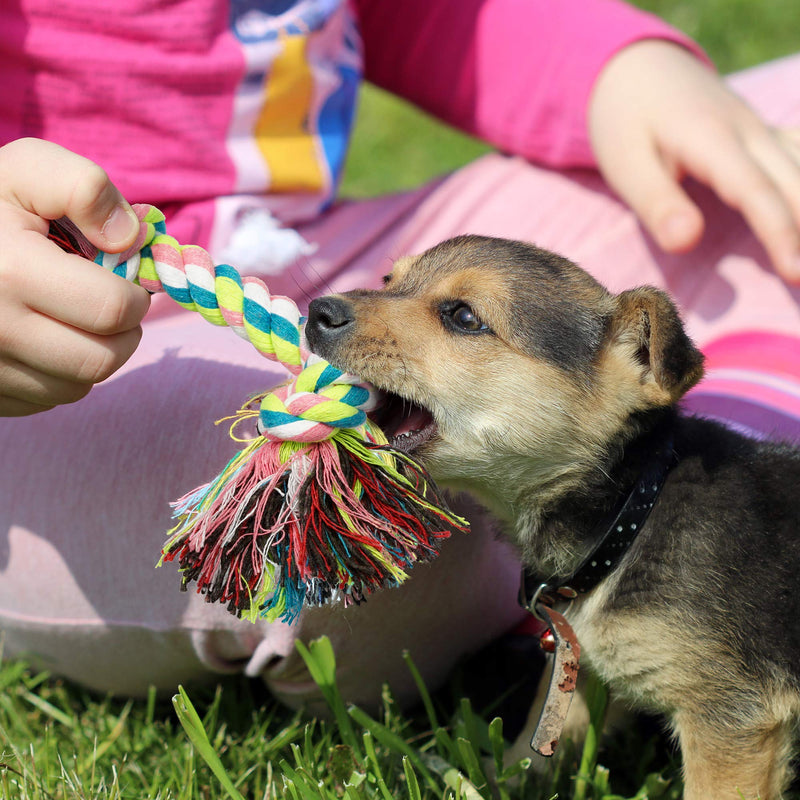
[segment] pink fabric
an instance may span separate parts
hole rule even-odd
[[[298,0],[273,13],[272,4],[232,0],[176,0],[164,4],[143,0],[118,0],[111,5],[95,0],[62,0],[56,12],[47,0],[21,0],[0,5],[0,71],[5,85],[0,95],[0,144],[28,135],[53,141],[102,165],[129,201],[153,203],[166,212],[175,236],[208,247],[220,198],[248,194],[259,197],[275,187],[268,204],[287,222],[314,216],[332,199],[343,162],[361,70],[360,45],[352,14],[344,0]],[[264,113],[268,101],[281,104],[282,117]],[[278,178],[275,174],[277,161],[284,165]],[[290,50],[288,40],[301,45]]]
[[[462,507],[476,522],[472,534],[452,540],[436,563],[417,568],[411,582],[344,613],[337,607],[305,613],[298,627],[243,623],[194,594],[180,594],[174,565],[153,569],[169,522],[168,502],[219,471],[235,447],[212,422],[285,375],[230,333],[211,326],[161,297],[155,298],[140,347],[129,363],[82,402],[27,419],[0,419],[0,452],[6,453],[0,491],[0,614],[6,656],[24,654],[40,665],[95,687],[133,693],[230,671],[262,676],[289,703],[315,699],[315,690],[293,648],[295,637],[331,636],[338,655],[340,684],[349,700],[374,701],[387,679],[402,701],[415,693],[400,653],[407,647],[433,687],[459,656],[484,644],[521,618],[515,600],[518,567],[509,548],[491,536],[490,523],[467,504]],[[55,16],[45,0],[23,0],[0,8],[0,142],[26,134],[49,138],[100,162],[131,201],[153,202],[169,214],[170,232],[184,242],[224,244],[243,209],[253,205],[293,214],[287,198],[262,195],[269,175],[245,142],[268,78],[274,35],[247,3],[183,0],[166,4],[121,0],[112,11],[89,0],[64,0]],[[742,411],[719,401],[745,401],[763,412],[774,392],[795,392],[792,368],[771,383],[738,356],[753,350],[731,346],[739,335],[784,351],[782,337],[797,337],[797,297],[766,269],[762,252],[738,217],[698,190],[710,226],[704,246],[690,258],[664,258],[592,172],[544,172],[519,159],[491,156],[434,185],[400,196],[342,205],[301,228],[319,250],[269,282],[270,288],[305,302],[319,292],[378,284],[396,257],[465,231],[532,239],[577,259],[615,289],[648,280],[676,292],[693,333],[721,356],[719,381],[699,400],[721,415]],[[408,0],[359,0],[370,77],[504,148],[557,165],[590,163],[584,112],[593,80],[604,62],[626,43],[652,35],[692,45],[656,20],[610,0]],[[793,60],[752,72],[741,79],[748,95],[774,119],[799,122],[800,62]],[[308,45],[315,64],[325,62],[328,88],[345,85],[358,68],[356,37],[344,15],[333,18],[334,41],[323,37]],[[335,165],[347,139],[348,96],[326,106],[313,91],[314,110],[339,118],[341,135],[316,141]],[[299,0],[277,27],[309,24],[331,3]],[[792,430],[791,402],[768,406]]]
[[[696,44],[658,18],[615,0],[403,0],[355,0],[363,33],[366,79],[413,101],[439,117],[494,144],[502,150],[553,166],[593,166],[595,162],[587,136],[586,112],[591,90],[601,69],[614,54],[627,45],[644,38],[658,38],[676,42],[705,58]]]
[[[182,0],[164,5],[134,1],[115,3],[113,13],[77,0],[63,0],[54,14],[52,4],[42,0],[23,0],[21,4],[4,4],[0,10],[0,65],[5,87],[0,96],[0,142],[30,135],[55,141],[102,164],[127,198],[169,207],[173,202],[199,201],[229,192],[234,180],[232,166],[225,152],[226,131],[231,117],[231,96],[244,71],[244,62],[227,29],[227,9],[216,0]],[[202,185],[197,180],[197,165],[205,167]]]
[[[154,203],[166,213],[174,236],[220,251],[242,213],[253,206],[268,208],[288,224],[313,218],[332,197],[344,159],[361,65],[359,36],[346,0],[301,0],[277,6],[245,0],[178,0],[166,4],[141,0],[119,0],[111,7],[96,0],[62,0],[55,15],[48,0],[22,0],[0,6],[0,71],[5,81],[0,97],[0,143],[29,135],[54,141],[101,164],[129,201]],[[369,78],[506,150],[556,166],[594,164],[586,133],[585,109],[591,88],[602,65],[625,44],[646,37],[667,38],[697,50],[689,40],[657,19],[614,0],[357,0],[352,4],[361,19]],[[283,103],[284,119],[270,118],[268,98]],[[286,48],[289,35],[304,41],[296,52]],[[289,98],[303,95],[298,108]]]
[[[459,656],[482,645],[521,618],[514,599],[518,567],[508,547],[492,537],[479,513],[466,509],[477,525],[472,533],[449,542],[440,560],[416,569],[410,582],[343,613],[338,607],[306,613],[297,627],[242,623],[194,594],[180,594],[174,565],[153,569],[169,521],[167,502],[218,470],[234,447],[212,421],[237,407],[244,397],[281,379],[280,373],[229,331],[217,329],[194,315],[168,307],[157,297],[138,352],[125,368],[79,403],[30,418],[0,420],[0,451],[8,455],[0,492],[0,614],[7,655],[26,654],[36,663],[99,688],[142,693],[149,682],[170,689],[178,682],[238,671],[263,675],[274,691],[289,703],[318,699],[293,645],[294,638],[330,634],[339,657],[341,685],[348,698],[364,704],[376,700],[386,679],[403,701],[413,696],[413,686],[400,654],[407,647],[433,687]],[[703,189],[691,188],[709,222],[700,249],[683,257],[662,256],[628,210],[612,197],[594,172],[549,172],[517,159],[491,155],[430,187],[401,196],[343,205],[301,231],[320,251],[270,287],[303,298],[322,291],[377,284],[396,256],[420,250],[448,236],[468,232],[525,238],[571,256],[614,290],[648,282],[668,288],[682,305],[688,327],[719,369],[737,369],[738,381],[703,383],[689,403],[736,424],[743,402],[756,411],[743,425],[764,434],[780,416],[784,435],[800,435],[800,422],[789,400],[800,396],[800,293],[782,283],[771,271],[762,250],[739,216]],[[754,70],[733,81],[772,122],[800,124],[800,56]],[[771,357],[761,359],[754,380],[752,342],[769,344]],[[757,383],[781,394],[786,403],[773,403],[768,393],[752,390]],[[738,335],[749,345],[735,347]]]

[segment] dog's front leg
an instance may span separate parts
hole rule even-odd
[[[779,800],[788,780],[792,738],[791,727],[785,723],[777,723],[773,726],[751,731],[733,730],[722,723],[718,725],[701,720],[694,714],[679,712],[673,720],[682,751],[685,787],[683,800]]]

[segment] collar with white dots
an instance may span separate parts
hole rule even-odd
[[[572,599],[593,589],[617,566],[628,551],[646,522],[670,471],[678,460],[674,448],[671,424],[665,434],[658,438],[648,460],[630,491],[610,513],[596,524],[590,538],[597,543],[571,576],[557,579],[550,583],[542,583],[541,578],[524,569],[519,599],[522,606],[535,614],[536,604],[543,603],[551,607],[558,599]]]

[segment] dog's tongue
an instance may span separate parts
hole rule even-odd
[[[431,414],[426,409],[414,406],[408,415],[402,418],[396,431],[389,439],[391,446],[396,449],[411,454],[423,444],[430,440],[436,432],[437,426]]]
[[[391,447],[410,454],[417,448],[431,439],[437,431],[437,427],[432,415],[427,409],[391,393],[385,393],[383,404],[377,408],[372,417],[374,421],[383,429]]]
[[[402,418],[398,427],[394,434],[396,436],[407,434],[424,429],[431,423],[431,416],[428,411],[418,406],[414,406],[406,417]]]

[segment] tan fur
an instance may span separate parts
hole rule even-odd
[[[777,724],[765,729],[756,729],[746,735],[734,738],[720,734],[718,727],[712,724],[699,724],[696,715],[687,715],[686,719],[680,718],[676,720],[681,748],[684,755],[684,800],[752,800],[779,797],[786,780],[792,739],[790,726]]]
[[[422,258],[401,258],[387,282],[388,297],[380,293],[352,293],[347,297],[360,322],[348,346],[348,369],[373,383],[429,408],[437,419],[440,436],[435,449],[426,453],[426,463],[441,484],[476,494],[501,519],[512,524],[519,520],[519,504],[535,493],[542,508],[565,491],[599,460],[600,450],[634,408],[647,408],[670,394],[638,360],[639,330],[647,316],[642,307],[655,305],[647,291],[625,303],[609,347],[604,350],[596,384],[584,385],[568,380],[562,370],[544,360],[533,358],[514,344],[515,321],[506,314],[511,291],[499,273],[467,266],[437,275]],[[460,339],[444,335],[436,310],[438,302],[449,297],[463,298],[496,333],[496,337]],[[566,545],[558,549],[545,542],[552,571],[558,572],[575,553]],[[519,542],[524,554],[536,544],[523,538]],[[547,454],[538,464],[532,464],[531,453]],[[627,316],[637,320],[633,332]],[[475,396],[487,398],[476,404]]]
[[[610,441],[621,449],[634,434],[636,413],[674,404],[702,376],[702,359],[687,340],[672,302],[657,289],[641,288],[613,296],[573,266],[554,257],[541,272],[545,279],[561,270],[551,299],[538,297],[532,288],[530,310],[515,292],[513,264],[493,267],[485,244],[466,239],[397,262],[383,292],[353,292],[344,296],[355,323],[343,349],[334,351],[340,366],[381,387],[428,408],[437,422],[438,436],[419,451],[426,465],[441,484],[473,492],[503,521],[526,563],[535,564],[542,574],[561,574],[581,556],[580,545],[565,530],[549,536],[540,521],[558,499],[604,468]],[[786,781],[794,718],[800,711],[800,698],[784,676],[776,675],[770,686],[754,684],[729,647],[726,630],[703,631],[690,652],[683,645],[693,620],[679,603],[618,610],[608,604],[615,585],[613,575],[584,599],[577,600],[569,615],[590,667],[620,690],[625,700],[666,713],[683,751],[687,800],[724,800],[728,798],[778,798]],[[520,337],[518,314],[552,314],[555,324],[564,324],[558,307],[562,284],[582,306],[608,321],[591,361],[551,343],[552,357],[539,356],[538,341]],[[443,302],[463,300],[492,331],[492,336],[454,334],[442,323]],[[678,366],[668,353],[683,348],[688,358]],[[580,728],[581,714],[577,708],[573,721]],[[711,584],[714,575],[700,576]]]

